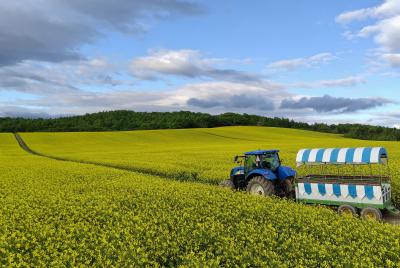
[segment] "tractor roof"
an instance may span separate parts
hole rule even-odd
[[[260,155],[272,153],[277,153],[280,151],[278,150],[256,150],[254,151],[246,152],[245,155]]]

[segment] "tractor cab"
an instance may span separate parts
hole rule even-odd
[[[257,150],[248,152],[241,156],[235,156],[234,162],[241,164],[231,170],[230,179],[222,182],[223,186],[226,186],[237,189],[246,189],[252,193],[264,195],[272,195],[276,194],[281,195],[285,195],[290,191],[292,191],[292,183],[296,173],[294,170],[289,167],[285,167],[281,165],[281,160],[279,156],[279,150]]]
[[[278,150],[257,150],[259,151],[254,151],[245,153],[244,160],[244,167],[245,173],[249,173],[255,169],[267,169],[276,172],[280,165],[280,161],[279,157]]]

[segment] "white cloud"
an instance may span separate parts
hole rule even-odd
[[[373,36],[375,42],[379,44],[386,51],[395,52],[400,50],[400,15],[394,17],[380,21],[375,24],[366,26],[359,31],[358,36],[362,37],[366,37]]]
[[[399,123],[400,117],[400,113],[396,112],[385,112],[387,113],[382,112],[384,113],[379,113],[371,115],[369,121],[370,124],[380,125],[397,128],[400,129],[400,125]]]
[[[313,114],[313,110],[304,111],[296,110],[296,114],[279,108],[283,99],[295,99],[299,96],[289,93],[288,89],[292,87],[318,88],[323,87],[352,86],[365,82],[361,76],[348,77],[339,79],[290,84],[282,84],[268,80],[259,73],[251,73],[220,67],[233,63],[225,59],[206,57],[198,51],[187,49],[183,50],[158,50],[152,51],[146,56],[132,60],[129,71],[127,63],[123,64],[102,57],[75,61],[66,61],[58,63],[48,63],[41,61],[24,61],[12,66],[6,66],[0,67],[0,90],[9,91],[18,91],[34,94],[34,98],[15,101],[0,102],[0,110],[5,115],[16,115],[25,114],[29,116],[44,115],[77,114],[108,110],[124,109],[142,111],[160,111],[183,110],[203,111],[213,113],[218,113],[230,111],[263,114],[267,113],[271,116],[303,116]],[[178,88],[165,88],[161,90],[146,90],[132,87],[132,82],[138,81],[133,78],[125,78],[128,71],[141,79],[151,79],[166,78],[171,75],[190,78],[206,78],[205,81],[187,84]],[[307,64],[315,64],[329,61],[332,56],[330,53],[321,53],[316,55],[306,58]],[[21,106],[21,111],[14,109]]]
[[[0,102],[0,107],[19,107],[23,108],[19,114],[17,110],[3,109],[3,114],[16,115],[23,113],[35,115],[39,113],[48,115],[61,114],[80,114],[88,112],[123,109],[142,111],[158,111],[189,110],[213,113],[229,112],[243,112],[257,114],[268,114],[268,116],[279,116],[295,118],[302,120],[307,116],[315,115],[322,111],[326,113],[349,112],[363,110],[381,106],[391,102],[384,99],[376,98],[364,98],[360,99],[336,98],[328,96],[320,97],[311,97],[292,94],[277,84],[264,84],[260,85],[236,82],[216,81],[189,84],[179,88],[167,90],[116,90],[104,92],[74,91],[59,91],[31,100],[22,100],[5,103]],[[24,107],[31,107],[27,111]]]
[[[74,61],[69,61],[57,63],[49,63],[37,61],[24,61],[12,66],[5,66],[0,68],[0,91],[3,90],[23,92],[40,95],[44,95],[53,94],[59,92],[80,92],[79,85],[92,86],[107,86],[107,87],[120,85],[127,82],[115,78],[119,67],[115,64],[110,62],[104,58],[93,58],[93,59]]]
[[[202,59],[200,53],[194,50],[185,49],[181,50],[162,50],[150,51],[150,56],[141,57],[133,60],[131,64],[131,71],[134,76],[144,79],[155,79],[158,74],[167,74],[180,75],[190,77],[194,77],[204,69],[209,67],[207,61]]]
[[[0,105],[0,117],[14,117],[35,118],[50,118],[51,116],[47,113],[44,111],[40,109],[30,109],[18,106],[17,106]]]
[[[256,74],[232,69],[220,68],[216,65],[223,63],[224,59],[208,58],[203,56],[199,51],[187,49],[177,50],[167,50],[163,49],[150,51],[148,56],[141,57],[134,59],[131,63],[130,68],[131,74],[137,78],[147,80],[154,80],[158,79],[162,76],[171,75],[189,78],[208,78],[222,80],[226,81],[262,83],[264,82],[262,77]]]
[[[363,84],[367,81],[361,76],[351,76],[349,77],[342,78],[336,79],[324,80],[320,80],[309,82],[298,82],[290,84],[285,85],[291,88],[311,88],[332,87],[351,87],[356,86],[360,84]]]
[[[20,100],[10,103],[4,103],[0,102],[0,108],[5,106],[22,107],[31,107],[33,111],[38,110],[52,114],[56,111],[59,114],[72,114],[106,110],[126,109],[135,110],[158,111],[180,110],[184,109],[195,110],[201,110],[209,112],[237,111],[258,113],[268,110],[274,110],[275,105],[279,104],[281,99],[293,96],[277,85],[251,85],[244,83],[226,82],[220,81],[218,82],[207,82],[191,84],[175,89],[167,90],[155,90],[151,91],[141,90],[116,90],[105,92],[90,92],[86,91],[70,92],[64,92],[60,91],[31,100]],[[10,113],[12,112],[4,110],[4,112]]]
[[[111,90],[104,85],[113,85],[114,78],[113,73],[120,73],[120,65],[114,64],[103,58],[95,58],[77,62],[49,63],[26,61],[14,66],[0,68],[0,89],[8,91],[15,90],[34,94],[36,98],[5,103],[0,101],[0,106],[17,107],[23,107],[22,112],[29,115],[24,107],[32,107],[32,114],[73,114],[106,110],[125,109],[151,111],[165,111],[187,109],[214,113],[230,111],[261,114],[268,111],[274,114],[283,116],[278,108],[283,99],[292,99],[297,97],[286,90],[291,87],[301,87],[312,88],[342,86],[353,86],[364,81],[361,77],[350,77],[333,80],[325,80],[306,83],[289,84],[285,85],[263,79],[257,76],[253,79],[234,79],[228,80],[226,74],[212,81],[188,84],[179,88],[159,90],[148,90],[133,89],[129,81],[119,81]],[[180,66],[185,66],[186,58],[196,57],[197,66],[209,66],[207,70],[211,69],[215,72],[222,72],[221,70],[206,64],[200,53],[188,50],[183,53],[167,53],[169,57],[161,57],[161,61],[166,64],[160,68],[152,59],[145,63],[150,67],[165,72],[179,73],[183,70]],[[17,115],[18,111],[12,111],[4,109],[4,113]],[[241,77],[242,73],[234,70],[232,74]],[[83,90],[87,87],[94,86],[92,90]],[[171,62],[183,63],[170,66]],[[99,86],[105,89],[100,91]],[[104,79],[109,76],[111,80]],[[158,63],[160,58],[156,57]]]
[[[348,30],[345,31],[344,35],[350,39],[358,37],[365,38],[371,37],[379,46],[380,53],[400,53],[400,0],[386,0],[380,5],[373,7],[361,9],[343,13],[336,17],[336,22],[343,24],[348,24],[354,21],[365,21],[366,23],[362,28],[352,32]],[[389,64],[393,65],[393,57],[381,56],[381,58],[386,59]]]
[[[354,21],[360,21],[369,18],[385,18],[394,16],[400,13],[400,1],[396,0],[387,0],[380,5],[375,7],[365,8],[357,10],[342,13],[335,18],[337,22],[342,24],[346,24],[350,23]]]
[[[308,57],[302,58],[298,58],[283,60],[278,61],[270,63],[267,67],[268,70],[275,71],[289,71],[294,70],[300,68],[307,68],[321,64],[329,62],[336,58],[332,53],[321,53]]]
[[[394,54],[386,53],[388,54],[384,54],[383,53],[382,58],[388,62],[394,67],[400,67],[400,53]]]

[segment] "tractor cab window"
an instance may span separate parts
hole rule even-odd
[[[254,169],[261,168],[262,168],[262,159],[260,155],[247,155],[245,161],[245,168],[246,172],[249,172]]]
[[[277,154],[266,154],[264,155],[247,155],[245,160],[245,164],[244,164],[246,172],[249,172],[254,169],[261,168],[269,169],[273,171],[274,171],[279,167],[280,163]]]
[[[267,154],[263,156],[262,165],[265,168],[272,169],[270,170],[274,171],[278,168],[280,164],[279,159],[277,155],[278,154]]]

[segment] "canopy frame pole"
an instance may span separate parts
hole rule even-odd
[[[324,177],[325,179],[326,177],[324,170],[324,168],[321,164],[320,167],[321,173]]]
[[[340,177],[339,165],[337,164],[336,163],[337,171],[337,176],[339,180],[341,180]]]
[[[388,182],[392,182],[391,181],[392,174],[391,169],[389,164],[387,164],[388,176]]]
[[[368,163],[368,164],[370,171],[370,176],[372,176],[373,172],[372,173],[372,168],[371,163]]]

